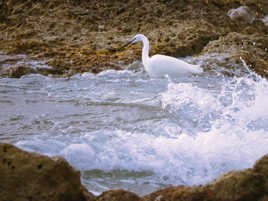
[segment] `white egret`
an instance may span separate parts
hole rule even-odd
[[[121,47],[122,48],[127,46],[127,45],[135,43],[141,41],[143,42],[142,55],[142,62],[146,71],[148,72],[150,76],[155,77],[160,77],[166,75],[168,75],[172,77],[177,77],[189,75],[194,74],[199,74],[203,72],[203,69],[198,65],[193,65],[180,60],[171,56],[159,55],[158,54],[151,57],[149,57],[149,41],[146,36],[142,34],[138,34],[131,39],[131,40]]]

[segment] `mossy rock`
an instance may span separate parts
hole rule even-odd
[[[46,201],[86,201],[84,194],[80,187],[81,186],[80,179],[80,173],[70,166],[67,161],[60,157],[51,158],[34,153],[29,153],[21,150],[11,145],[3,143],[0,143],[0,163],[1,161],[0,170],[0,193],[1,201],[27,201],[31,200]]]

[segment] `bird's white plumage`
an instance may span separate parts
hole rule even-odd
[[[166,75],[172,76],[172,77],[176,76],[176,77],[194,74],[199,74],[203,72],[203,69],[198,65],[193,65],[173,57],[162,55],[155,55],[151,57],[149,57],[149,41],[145,36],[141,34],[138,34],[127,44],[134,43],[141,41],[143,42],[142,57],[142,62],[144,66],[146,71],[148,72],[150,76],[155,77],[160,77]]]
[[[201,68],[197,65],[193,65],[180,60],[173,57],[162,55],[155,55],[150,58],[149,59],[149,65],[147,68],[147,72],[151,75],[149,76],[158,77],[165,75],[174,76],[178,77],[179,76],[185,76],[193,74],[199,74],[203,72]]]

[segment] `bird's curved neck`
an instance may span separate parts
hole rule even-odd
[[[145,36],[142,40],[143,44],[142,53],[142,61],[144,65],[145,65],[149,58],[149,41]]]

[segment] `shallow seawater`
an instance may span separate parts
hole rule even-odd
[[[201,64],[205,71],[201,76],[192,76],[181,78],[151,78],[140,69],[141,65],[137,63],[127,66],[125,71],[105,71],[96,76],[89,73],[74,76],[69,79],[44,77],[40,75],[28,75],[18,79],[0,78],[0,141],[11,143],[27,151],[36,152],[50,156],[60,155],[67,159],[69,163],[82,172],[81,176],[83,184],[92,192],[98,194],[105,190],[121,188],[135,192],[142,195],[170,185],[195,185],[209,182],[221,174],[231,170],[238,170],[251,167],[258,158],[268,153],[268,81],[249,71],[245,63],[232,69],[223,66],[221,62],[225,55],[208,55],[197,58],[185,58],[191,62]]]

